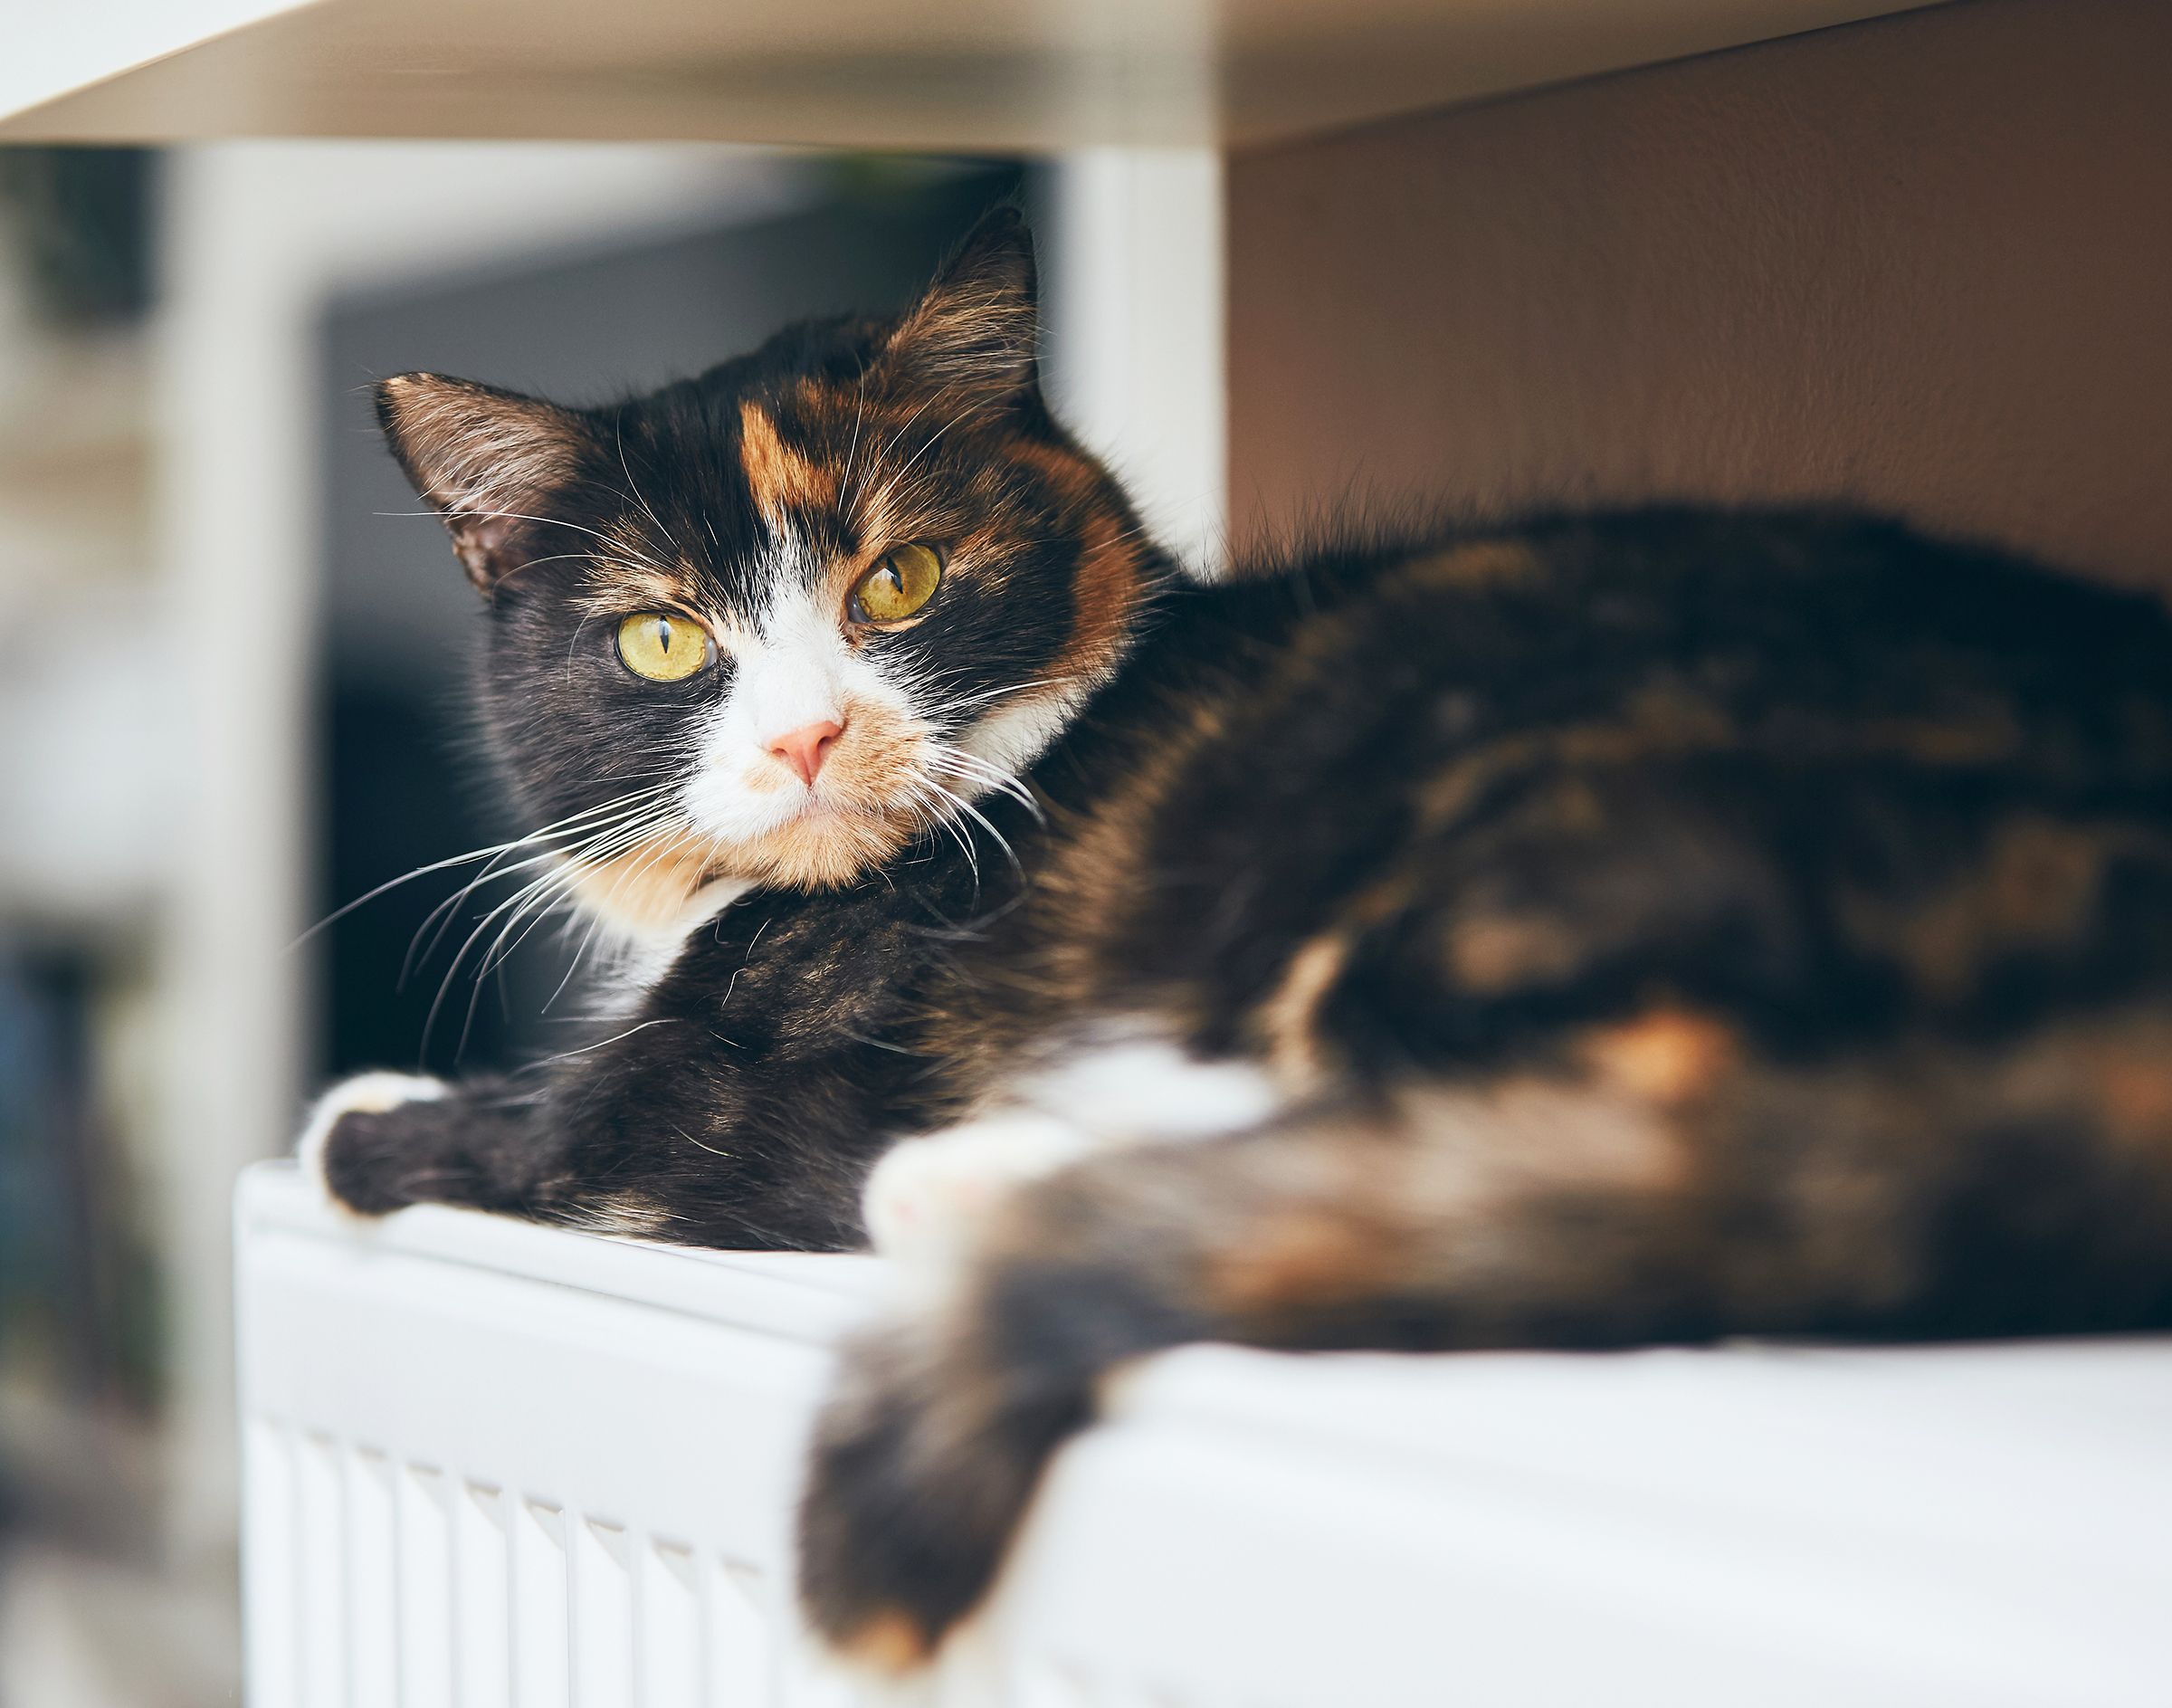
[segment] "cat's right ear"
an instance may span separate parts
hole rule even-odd
[[[905,383],[934,388],[960,403],[1008,406],[1037,394],[1038,293],[1033,241],[1023,214],[1015,205],[1004,202],[981,216],[919,301],[905,313],[889,337],[881,361]]]
[[[524,542],[549,522],[549,505],[577,481],[591,441],[586,424],[575,412],[515,393],[429,373],[410,373],[386,379],[376,389],[376,412],[389,448],[420,496],[436,510],[452,535],[456,554],[477,587],[487,592],[529,557]]]

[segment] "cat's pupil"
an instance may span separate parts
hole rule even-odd
[[[672,625],[668,618],[659,617],[657,621],[657,639],[660,649],[668,656],[672,647]]]
[[[881,572],[889,589],[902,596],[904,590],[904,586],[901,576],[893,565],[886,563]]]

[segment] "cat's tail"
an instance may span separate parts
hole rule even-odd
[[[1568,1065],[1465,1083],[1430,1081],[1234,1137],[1101,1154],[1024,1188],[996,1214],[967,1268],[939,1302],[856,1344],[821,1424],[801,1521],[801,1589],[813,1623],[838,1649],[888,1669],[918,1664],[985,1594],[1051,1455],[1091,1418],[1100,1378],[1136,1355],[1198,1339],[1282,1349],[1596,1347],[1746,1334],[1972,1335],[2172,1325],[2172,1012],[2158,1009],[1979,1051],[1924,1039],[1839,1063],[1777,1065],[1742,1047],[1720,1023],[1673,1011],[1590,1034]]]

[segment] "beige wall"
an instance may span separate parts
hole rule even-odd
[[[2040,551],[2126,579],[2172,578],[2172,4],[2165,0],[1964,0],[1960,5],[1236,157],[1229,168],[1232,515],[1238,541],[1343,502],[1448,501],[1492,509],[1565,498],[1845,496]]]

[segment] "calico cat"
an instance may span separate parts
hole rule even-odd
[[[331,1194],[368,1214],[425,1198],[706,1245],[892,1248],[944,1280],[855,1347],[820,1429],[802,1521],[802,1589],[814,1622],[840,1648],[894,1667],[920,1661],[985,1592],[1048,1457],[1091,1417],[1097,1379],[1123,1359],[1197,1338],[1281,1348],[1597,1346],[1739,1334],[1955,1336],[2172,1325],[2172,623],[2160,605],[1853,514],[1646,509],[1329,546],[1197,585],[1157,549],[1111,476],[1051,417],[1037,389],[1032,250],[1017,215],[997,211],[901,317],[805,324],[696,379],[616,406],[576,410],[427,374],[381,387],[385,433],[488,604],[481,700],[537,831],[524,847],[577,904],[646,946],[652,970],[608,1037],[529,1074],[462,1083],[366,1075],[321,1104],[304,1148]]]

